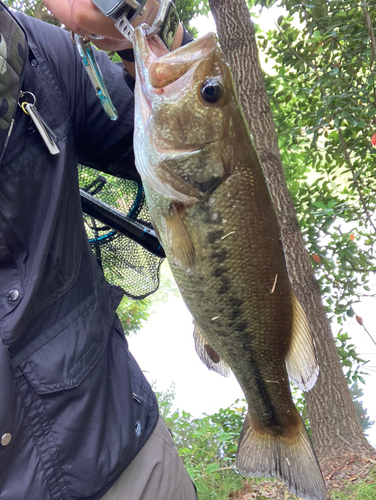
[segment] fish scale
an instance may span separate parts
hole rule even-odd
[[[283,401],[285,401],[285,392],[289,395],[288,401],[293,407],[283,355],[273,356],[275,342],[280,348],[280,335],[286,327],[291,329],[291,321],[284,327],[280,309],[286,309],[286,302],[290,299],[281,293],[283,276],[281,276],[278,292],[274,295],[269,293],[268,286],[260,285],[260,281],[252,270],[260,261],[260,257],[265,251],[259,250],[257,241],[247,245],[252,256],[243,255],[242,246],[233,244],[230,237],[222,239],[227,230],[222,229],[206,233],[194,211],[202,212],[203,207],[198,204],[186,213],[185,223],[197,252],[196,257],[199,262],[209,262],[217,255],[234,264],[219,279],[213,275],[213,269],[209,266],[200,266],[192,277],[172,263],[171,268],[189,309],[195,311],[195,319],[205,332],[207,338],[213,346],[222,356],[231,367],[236,366],[235,373],[244,391],[251,408],[268,405],[265,396],[268,392],[275,392],[274,399],[279,395],[280,390],[275,384],[271,384],[271,389],[266,390],[264,380],[273,380],[277,373],[281,373],[280,378],[285,378]],[[223,204],[221,208],[228,220],[228,229],[244,232],[247,225],[247,215],[240,221],[230,215],[231,201],[227,206]],[[260,306],[258,297],[263,291],[269,314],[258,317]],[[205,283],[204,292],[210,300],[210,304],[201,302],[197,305],[197,292],[202,287],[201,283]],[[252,367],[253,378],[264,390],[249,390],[249,367]],[[272,342],[264,343],[257,332],[269,332],[273,334],[273,330],[277,330],[277,335],[270,335]],[[249,357],[239,358],[238,344],[248,346]],[[246,215],[254,213],[253,199],[248,196],[248,202],[244,208]],[[239,301],[238,311],[235,315],[233,307],[225,298],[229,295]],[[225,182],[215,193],[216,198],[223,200],[222,190],[227,194],[228,190]],[[270,361],[258,369],[256,361],[257,355],[266,357]],[[205,204],[211,218],[220,209],[215,205]],[[272,284],[275,271],[266,273],[272,278],[263,282]],[[264,398],[257,402],[257,396],[263,392]],[[210,246],[201,242],[201,238],[211,242]],[[215,316],[220,316],[216,322],[210,321]],[[269,266],[267,261],[264,269],[268,272]],[[232,273],[231,279],[226,275]],[[288,282],[286,288],[290,289]],[[269,305],[275,303],[273,308]]]
[[[222,374],[232,370],[243,390],[249,406],[238,447],[237,467],[243,475],[277,476],[283,480],[292,492],[310,500],[326,499],[325,485],[312,447],[302,420],[292,401],[289,377],[303,390],[310,390],[319,374],[313,340],[305,315],[292,290],[288,277],[278,223],[262,168],[236,97],[230,72],[214,36],[210,34],[171,53],[156,58],[152,49],[159,43],[156,39],[147,41],[141,27],[135,33],[136,84],[135,141],[136,166],[142,178],[152,220],[183,298],[194,319],[196,351],[208,367]]]

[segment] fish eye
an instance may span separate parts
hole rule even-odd
[[[215,103],[221,98],[222,94],[222,86],[219,81],[215,78],[210,78],[204,82],[201,86],[200,91],[201,96],[204,101],[210,103]]]

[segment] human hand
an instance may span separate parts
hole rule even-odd
[[[95,7],[91,0],[43,0],[45,5],[53,14],[56,18],[75,33],[85,36],[89,36],[93,34],[104,37],[103,39],[91,39],[94,44],[100,49],[110,51],[117,51],[126,49],[132,46],[131,42],[123,37],[120,32],[116,28],[112,19],[105,16]],[[155,18],[158,12],[160,4],[157,0],[147,0],[143,14],[137,17],[132,24],[135,27],[144,22],[150,26]]]

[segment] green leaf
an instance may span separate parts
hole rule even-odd
[[[223,432],[223,433],[218,434],[218,438],[220,442],[232,441],[234,438],[234,434],[232,433],[227,433]]]
[[[207,474],[211,474],[215,472],[219,469],[219,465],[216,463],[210,463],[212,464],[208,464],[206,468],[206,472]]]

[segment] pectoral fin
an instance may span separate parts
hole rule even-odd
[[[194,338],[196,351],[198,355],[203,362],[208,368],[210,370],[212,370],[226,377],[229,376],[231,371],[229,366],[226,362],[221,359],[219,355],[213,347],[209,343],[206,339],[199,326],[194,321]]]
[[[317,361],[315,347],[309,324],[304,311],[294,293],[292,291],[293,313],[292,338],[289,350],[285,360],[288,373],[291,381],[304,391],[309,391],[314,385],[317,379],[319,373],[319,369]]]
[[[172,262],[188,273],[193,274],[195,271],[197,266],[195,250],[192,240],[186,227],[179,213],[179,208],[176,204],[172,204],[170,208],[169,215],[165,218],[165,222],[167,238],[167,242]]]

